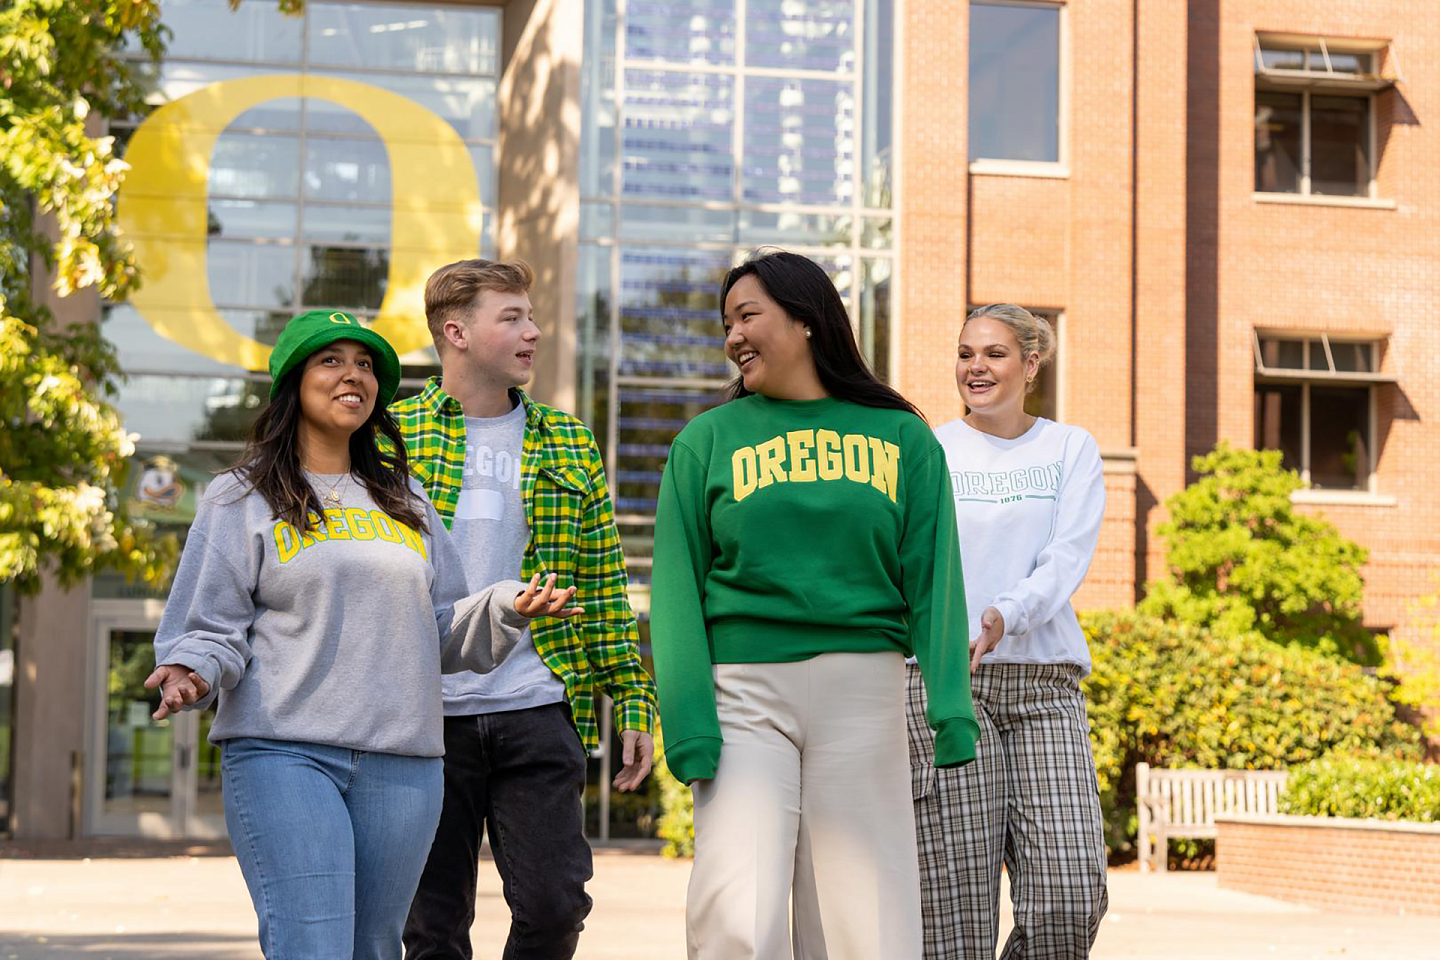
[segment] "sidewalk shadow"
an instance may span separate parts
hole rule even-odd
[[[207,960],[260,960],[261,954],[254,935],[195,933],[78,934],[62,935],[0,933],[0,957],[16,960],[96,960],[103,957],[107,960],[162,960],[203,957]]]

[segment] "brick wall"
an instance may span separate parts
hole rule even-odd
[[[1440,125],[1428,121],[1440,113],[1440,21],[1406,0],[1193,0],[1189,5],[1102,0],[1066,4],[1064,169],[1045,177],[967,171],[966,3],[952,0],[906,3],[901,32],[904,94],[900,118],[901,296],[904,310],[898,352],[898,381],[938,423],[958,414],[950,350],[964,303],[1006,301],[1062,310],[1061,409],[1064,419],[1089,429],[1106,451],[1130,451],[1136,468],[1125,482],[1107,476],[1110,508],[1097,557],[1077,605],[1128,605],[1144,582],[1162,574],[1164,545],[1154,534],[1166,500],[1187,481],[1188,457],[1223,439],[1241,447],[1253,444],[1254,328],[1361,333],[1388,338],[1385,367],[1400,383],[1376,388],[1376,498],[1336,497],[1300,508],[1326,517],[1371,551],[1367,574],[1366,623],[1414,635],[1412,599],[1437,587],[1431,576],[1440,567],[1440,415],[1440,326],[1429,318],[1440,280],[1440,176]],[[1253,193],[1255,31],[1389,39],[1404,82],[1376,97],[1379,195],[1394,205],[1366,208],[1257,201]]]
[[[1440,915],[1440,824],[1408,824],[1318,817],[1238,816],[1217,818],[1217,880],[1222,887],[1325,908],[1354,911]]]

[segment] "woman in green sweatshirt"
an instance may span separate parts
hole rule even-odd
[[[726,354],[741,370],[728,402],[690,422],[673,443],[661,487],[655,536],[651,631],[668,766],[694,792],[696,853],[688,897],[687,936],[691,960],[794,957],[836,960],[913,960],[921,955],[919,879],[904,727],[904,658],[917,657],[929,694],[927,722],[935,730],[937,766],[959,766],[974,759],[977,730],[969,688],[967,621],[949,475],[943,450],[914,406],[871,374],[858,349],[843,302],[821,267],[800,255],[774,251],[731,269],[721,289]]]

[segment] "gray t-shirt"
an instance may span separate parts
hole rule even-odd
[[[507,414],[493,418],[466,417],[466,451],[462,486],[451,528],[471,589],[482,589],[495,581],[519,579],[529,535],[521,491],[521,460],[526,411],[521,404]],[[528,629],[504,663],[490,674],[460,673],[443,677],[444,713],[448,716],[463,716],[531,708],[565,700],[565,685],[540,659]]]
[[[220,698],[209,740],[251,737],[310,742],[376,752],[433,757],[443,755],[443,728],[439,696],[442,671],[491,670],[513,649],[529,621],[514,611],[518,582],[492,582],[484,592],[470,594],[457,548],[417,482],[410,485],[425,510],[427,532],[422,533],[382,512],[355,477],[310,475],[312,486],[322,498],[333,488],[340,498],[319,526],[302,534],[286,521],[276,519],[262,497],[231,472],[211,483],[197,510],[154,643],[157,664],[178,663],[198,673],[212,688],[197,710]]]

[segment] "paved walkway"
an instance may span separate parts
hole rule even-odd
[[[253,913],[235,861],[226,857],[160,859],[0,860],[0,960],[259,960]],[[1214,960],[1218,958],[1281,960],[1415,958],[1440,956],[1440,918],[1339,914],[1216,888],[1215,874],[1189,873],[1154,876],[1119,870],[1111,875],[1111,907],[1093,954],[1095,959]],[[683,906],[689,863],[603,849],[596,856],[596,878],[590,887],[597,905],[580,944],[580,960],[684,960]],[[499,957],[508,918],[493,868],[484,867],[474,937],[478,960]]]

